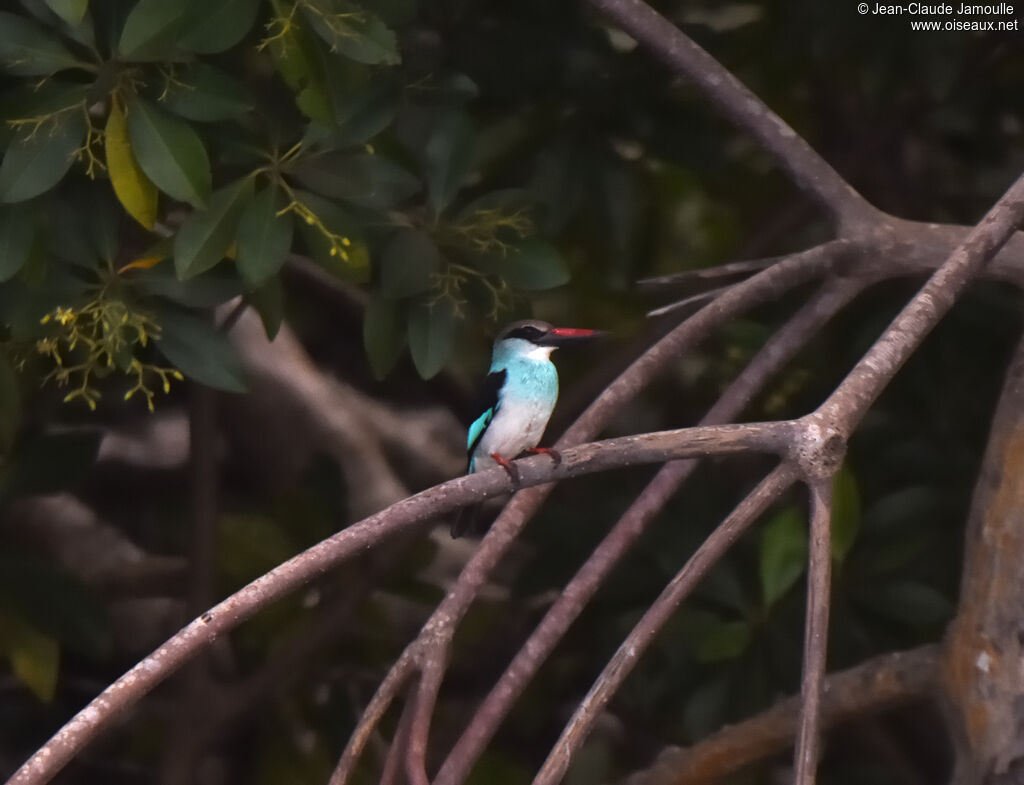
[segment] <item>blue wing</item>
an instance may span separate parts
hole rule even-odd
[[[500,400],[500,392],[505,382],[508,371],[504,370],[493,372],[486,377],[475,402],[473,411],[475,418],[469,427],[467,437],[468,472],[472,474],[474,470],[473,461],[473,454],[483,435],[499,408]]]

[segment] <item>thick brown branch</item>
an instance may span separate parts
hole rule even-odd
[[[626,638],[585,697],[566,726],[534,780],[532,785],[555,785],[562,779],[576,750],[582,745],[601,712],[635,666],[640,657],[685,597],[692,591],[707,572],[739,537],[797,478],[799,472],[792,464],[784,463],[770,473],[733,511],[703,543],[662,592]]]
[[[801,697],[794,696],[780,702],[761,714],[737,724],[726,727],[688,748],[669,748],[662,752],[652,766],[631,776],[626,785],[709,785],[758,761],[781,752],[791,745],[798,730],[801,707]],[[881,712],[910,701],[928,697],[937,686],[940,649],[939,645],[929,645],[908,651],[881,655],[852,668],[828,676],[822,686],[821,723],[826,728],[865,714]]]
[[[1020,743],[1024,732],[1024,684],[1020,675],[1024,652],[1020,621],[1024,616],[1024,570],[1020,569],[1024,551],[1024,347],[1021,338],[1010,365],[992,423],[989,442],[978,477],[968,521],[960,602],[947,636],[942,675],[950,725],[957,751],[955,785],[975,785],[982,782],[1003,785],[1019,781],[1024,751]]]
[[[591,4],[674,71],[689,78],[706,97],[735,124],[752,135],[789,175],[797,185],[827,209],[845,236],[855,235],[876,220],[876,211],[799,135],[730,72],[670,22],[641,0],[590,0]]]

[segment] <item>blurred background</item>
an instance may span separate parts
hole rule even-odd
[[[101,689],[198,613],[292,555],[385,505],[464,471],[464,431],[495,332],[524,315],[615,333],[606,345],[557,353],[563,393],[546,438],[548,444],[633,357],[690,311],[649,319],[646,312],[696,292],[692,287],[637,287],[639,279],[797,251],[832,237],[828,222],[751,141],[583,3],[384,0],[226,0],[222,3],[20,0],[0,11],[3,165],[0,169],[0,308],[5,352],[0,358],[0,775],[7,775]],[[1019,33],[911,32],[907,19],[858,14],[852,1],[654,3],[790,124],[875,206],[903,218],[972,225],[1024,168],[1024,68]],[[441,521],[356,559],[249,621],[145,700],[57,777],[62,783],[325,783],[363,707],[473,550]],[[880,399],[854,439],[837,487],[835,567],[829,668],[847,668],[873,655],[939,640],[956,602],[965,515],[1005,363],[1020,325],[1020,294],[1004,284],[981,283],[954,309]],[[668,744],[687,745],[798,690],[802,646],[806,523],[803,495],[793,494],[739,543],[659,636],[574,764],[567,783],[617,782]],[[468,781],[498,785],[528,782],[567,718],[625,634],[695,548],[768,467],[760,457],[707,462],[655,521],[539,673]],[[461,626],[433,725],[432,750],[445,752],[546,607],[656,470],[649,466],[586,478],[559,486]],[[729,324],[681,359],[613,422],[609,435],[692,425],[810,290],[805,288]],[[840,726],[827,737],[821,783],[915,784],[943,781],[951,760],[936,708],[917,704]],[[815,408],[878,335],[919,282],[906,280],[873,287],[821,333],[748,409],[743,419],[790,418]],[[729,781],[784,782],[788,753]],[[376,781],[384,737],[370,744],[360,782]]]

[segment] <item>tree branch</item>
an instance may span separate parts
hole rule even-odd
[[[793,432],[791,459],[808,478],[829,477],[837,467],[850,432],[905,361],[997,250],[1011,237],[1024,216],[1024,178],[1023,174],[935,273],[817,412],[799,420],[802,427]],[[663,594],[623,644],[574,715],[534,781],[535,785],[553,785],[563,777],[572,755],[585,738],[597,716],[632,667],[637,645],[644,636],[636,631],[652,617],[651,637],[665,621],[658,621],[660,613],[667,617],[676,604],[665,610]],[[810,707],[797,751],[798,770],[807,771],[808,747],[813,755],[816,708]],[[704,544],[672,583],[688,572],[688,567],[735,515],[736,511]],[[805,687],[813,688],[820,665],[812,662],[810,668],[805,664]],[[720,545],[712,559],[716,560],[726,548]],[[828,595],[821,599],[827,607],[817,613],[827,613]],[[776,472],[787,470],[790,464],[784,463]],[[813,776],[804,775],[804,782],[813,782]],[[807,653],[821,656],[807,645]]]
[[[846,438],[870,406],[937,323],[949,310],[966,288],[998,251],[1013,235],[1024,219],[1024,176],[1023,174],[995,204],[897,316],[892,323],[818,411],[819,418]]]
[[[795,764],[795,785],[814,785],[818,759],[821,692],[826,662],[828,630],[831,563],[831,504],[834,473],[829,471],[822,476],[810,479],[808,483],[811,499],[811,518],[805,639],[801,694],[801,712]]]
[[[432,716],[447,664],[447,647],[435,647],[429,654],[422,666],[420,680],[415,701],[415,709],[410,731],[407,758],[407,773],[410,785],[431,785],[426,772],[426,757]]]
[[[328,569],[384,539],[453,509],[513,490],[508,475],[501,467],[453,479],[407,498],[343,530],[271,570],[197,618],[107,688],[72,719],[11,777],[11,785],[34,785],[45,782],[61,769],[84,745],[112,723],[115,717],[188,661],[204,647],[263,608]],[[566,449],[558,465],[542,454],[518,461],[521,486],[527,487],[622,466],[664,461],[677,458],[750,451],[778,452],[786,448],[791,422],[686,429],[613,439]]]
[[[696,586],[706,573],[759,516],[793,484],[799,473],[793,464],[785,462],[771,472],[733,511],[701,545],[653,603],[623,642],[574,713],[534,780],[532,785],[554,785],[562,779],[576,750],[582,745],[603,709],[635,666],[641,656],[682,601]]]
[[[793,696],[778,703],[763,713],[739,723],[726,727],[688,748],[667,748],[649,768],[628,778],[626,785],[709,785],[758,761],[781,752],[791,745],[798,730],[802,703],[800,696]],[[828,676],[822,685],[821,722],[825,728],[865,714],[881,712],[901,704],[928,696],[937,686],[941,652],[939,645],[934,644],[903,652],[889,653],[871,659],[852,668]]]
[[[1024,577],[1020,561],[1024,553],[1024,528],[1021,524],[1021,511],[1024,506],[1024,473],[1022,466],[1024,439],[1024,336],[1018,340],[993,417],[988,444],[978,476],[968,517],[960,597],[957,613],[948,630],[942,665],[942,682],[950,728],[956,751],[956,770],[951,782],[961,785],[980,782],[1007,785],[1018,779],[1024,751],[1020,742],[1024,731],[1024,688],[1020,667],[1024,654],[1021,626]]]
[[[520,694],[614,567],[645,529],[648,524],[698,465],[694,460],[672,461],[662,467],[569,582],[480,705],[437,773],[433,785],[456,785],[464,780],[475,762]],[[790,320],[771,337],[703,418],[701,425],[719,424],[734,419],[769,379],[829,320],[856,295],[858,289],[843,282],[831,281],[823,286]]]
[[[617,410],[627,403],[671,360],[729,318],[826,272],[844,261],[856,247],[854,243],[834,241],[790,257],[740,283],[688,319],[651,347],[611,383],[555,444],[562,451],[591,437],[598,432]],[[456,625],[469,608],[487,577],[549,492],[551,488],[530,488],[516,494],[493,524],[452,588],[425,624],[419,636],[409,644],[395,668],[407,668],[410,662],[430,656],[446,656]],[[368,738],[361,722],[346,748],[331,781],[331,785],[344,783]]]

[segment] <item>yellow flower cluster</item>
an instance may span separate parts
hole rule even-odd
[[[36,341],[36,351],[52,360],[55,367],[43,381],[55,380],[59,386],[73,386],[64,399],[65,403],[81,398],[94,411],[101,396],[93,381],[118,371],[135,379],[135,384],[125,395],[126,401],[138,392],[146,396],[148,410],[153,411],[154,393],[147,384],[147,377],[157,376],[165,394],[170,391],[170,379],[184,380],[179,370],[142,362],[134,355],[138,347],[146,347],[151,339],[160,340],[161,327],[147,315],[133,310],[121,300],[99,297],[82,307],[59,306],[41,318],[41,324],[51,324],[56,328],[53,333]]]

